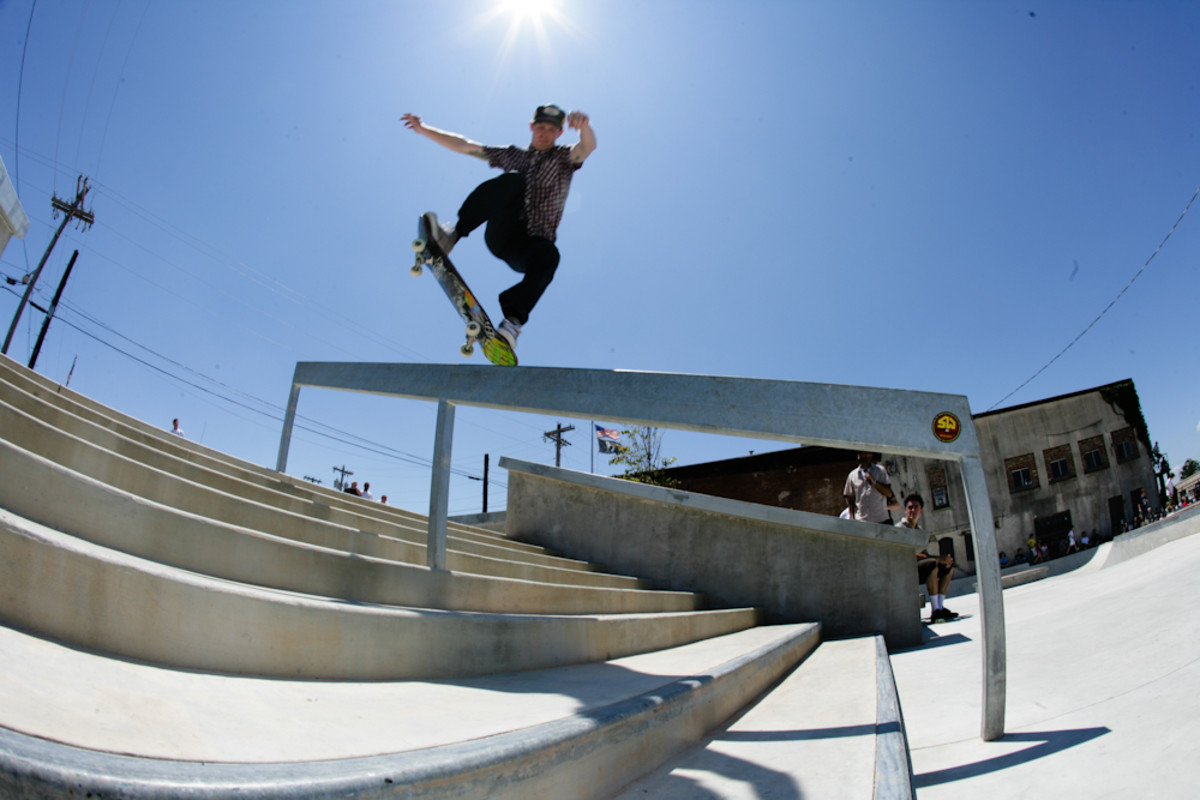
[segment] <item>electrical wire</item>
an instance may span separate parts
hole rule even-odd
[[[18,81],[14,127],[14,187],[19,197],[21,192],[20,175],[20,153],[19,144],[20,118],[24,71],[32,23],[38,0],[33,0],[31,6],[23,45],[18,77]],[[28,251],[27,247],[23,246],[26,265],[26,272],[30,271]]]
[[[1029,384],[1053,364],[1070,349],[1100,321],[1115,305],[1147,268],[1151,262],[1164,247],[1189,211],[1194,202],[1200,194],[1200,186],[1196,190],[1175,222],[1156,248],[1136,272],[1126,285],[1100,313],[1077,335],[1051,359],[1026,380],[986,410],[990,411],[996,409],[999,405]]]

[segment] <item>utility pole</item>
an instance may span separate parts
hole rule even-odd
[[[28,302],[42,270],[63,230],[72,219],[79,219],[82,229],[94,224],[94,215],[89,211],[83,211],[83,203],[90,188],[86,177],[80,175],[77,179],[77,192],[74,202],[69,206],[55,195],[52,199],[55,218],[60,212],[66,215],[55,233],[35,271],[19,304],[0,353],[7,354],[22,313]]]
[[[344,465],[341,467],[333,467],[333,472],[340,473],[341,477],[334,480],[334,487],[336,490],[340,490],[344,489],[345,483],[345,478],[350,475],[354,474],[353,472],[346,469]]]
[[[73,268],[79,253],[77,249],[73,254],[58,286],[49,309],[45,311],[46,317],[41,328],[28,364],[28,369],[33,370],[42,345],[57,306]]]
[[[489,454],[485,453],[484,458],[483,481],[482,508],[482,513],[486,514],[488,511],[488,492],[489,470]]]
[[[570,446],[571,443],[562,438],[564,433],[575,430],[575,425],[563,427],[561,423],[558,423],[556,429],[543,434],[545,440],[549,440],[554,442],[556,446],[556,467],[561,467],[561,451],[563,446]]]

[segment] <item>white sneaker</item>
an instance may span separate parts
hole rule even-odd
[[[425,217],[428,229],[444,255],[449,255],[460,237],[455,225],[448,222],[439,224],[436,214],[432,212],[426,212]]]
[[[507,318],[501,322],[497,328],[497,334],[505,340],[511,349],[515,351],[516,341],[521,331],[521,325],[511,318]]]

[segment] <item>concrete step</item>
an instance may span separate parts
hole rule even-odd
[[[422,515],[396,507],[368,501],[239,459],[193,441],[172,435],[162,428],[124,414],[52,381],[5,356],[0,354],[0,399],[11,400],[14,392],[31,397],[45,405],[54,407],[97,426],[171,456],[177,460],[198,465],[247,483],[261,486],[304,501],[328,513],[344,512],[359,518],[424,530],[426,518]],[[448,527],[452,535],[523,552],[554,554],[545,548],[513,540],[493,531],[452,522]],[[584,562],[577,562],[585,569],[594,568]]]
[[[549,615],[476,613],[434,610],[345,601],[249,585],[203,575],[109,549],[40,525],[0,508],[0,620],[79,646],[151,663],[232,674],[338,680],[383,680],[474,675],[588,662],[655,650],[750,627],[757,623],[757,611],[748,609],[627,614]]]
[[[341,798],[345,797],[466,798],[604,798],[705,736],[803,660],[819,642],[819,627],[811,623],[755,628],[647,654],[575,666],[455,680],[357,683],[266,680],[176,671],[100,657],[0,627],[0,753],[0,787],[17,796],[120,796],[126,798]]]
[[[802,665],[733,720],[714,731],[707,739],[619,792],[613,800],[691,800],[700,796],[728,800],[756,800],[767,797],[843,800],[913,799],[911,772],[887,653],[879,636],[825,642]]]
[[[377,558],[421,565],[427,563],[425,541],[411,541],[425,535],[409,530],[410,540],[395,538],[400,529],[391,527],[389,536],[309,517],[214,489],[111,452],[50,427],[0,401],[0,447],[4,452],[0,469],[7,477],[0,481],[0,504],[30,519],[84,537],[123,530],[132,521],[126,517],[102,518],[98,511],[74,502],[54,502],[50,495],[57,494],[70,499],[73,490],[68,479],[84,476],[99,484],[200,517],[307,544]],[[513,551],[492,550],[495,555],[459,551],[460,541],[450,540],[446,565],[453,570],[542,582],[618,588],[639,588],[649,584],[636,578],[574,568],[577,563]],[[151,510],[144,506],[135,511],[148,516]],[[46,473],[57,473],[53,482]]]
[[[350,503],[336,497],[337,506],[279,489],[278,482],[265,487],[257,476],[252,479],[222,464],[196,464],[175,453],[160,440],[138,441],[149,437],[129,437],[63,409],[8,384],[0,383],[0,427],[5,439],[106,482],[123,481],[118,485],[140,494],[155,490],[157,485],[137,483],[138,475],[122,473],[124,461],[103,459],[105,453],[116,455],[161,473],[165,473],[227,495],[274,508],[423,546],[426,534],[424,517],[384,510],[388,507],[356,500]],[[595,570],[593,564],[548,554],[544,548],[513,542],[495,534],[461,526],[450,526],[448,539],[455,550],[496,558],[512,558],[562,569]],[[79,440],[98,449],[94,452],[80,452]]]
[[[570,583],[517,580],[496,575],[445,571],[353,551],[362,544],[361,534],[352,534],[337,547],[303,543],[204,518],[148,501],[81,476],[0,440],[0,497],[15,515],[112,550],[213,577],[347,601],[480,612],[561,614],[684,611],[704,607],[701,596],[691,593],[574,585]]]

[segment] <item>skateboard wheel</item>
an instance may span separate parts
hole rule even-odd
[[[410,269],[411,274],[414,276],[420,276],[423,272],[423,267],[421,263],[417,261]]]
[[[473,339],[479,338],[482,332],[482,327],[479,322],[472,321],[467,324],[466,329],[467,336]]]
[[[419,253],[424,251],[426,248],[426,242],[423,238],[418,238],[412,241],[412,248],[414,251]]]
[[[474,346],[470,343],[464,343],[460,348],[460,352],[463,356],[468,358],[472,356],[474,351]]]

